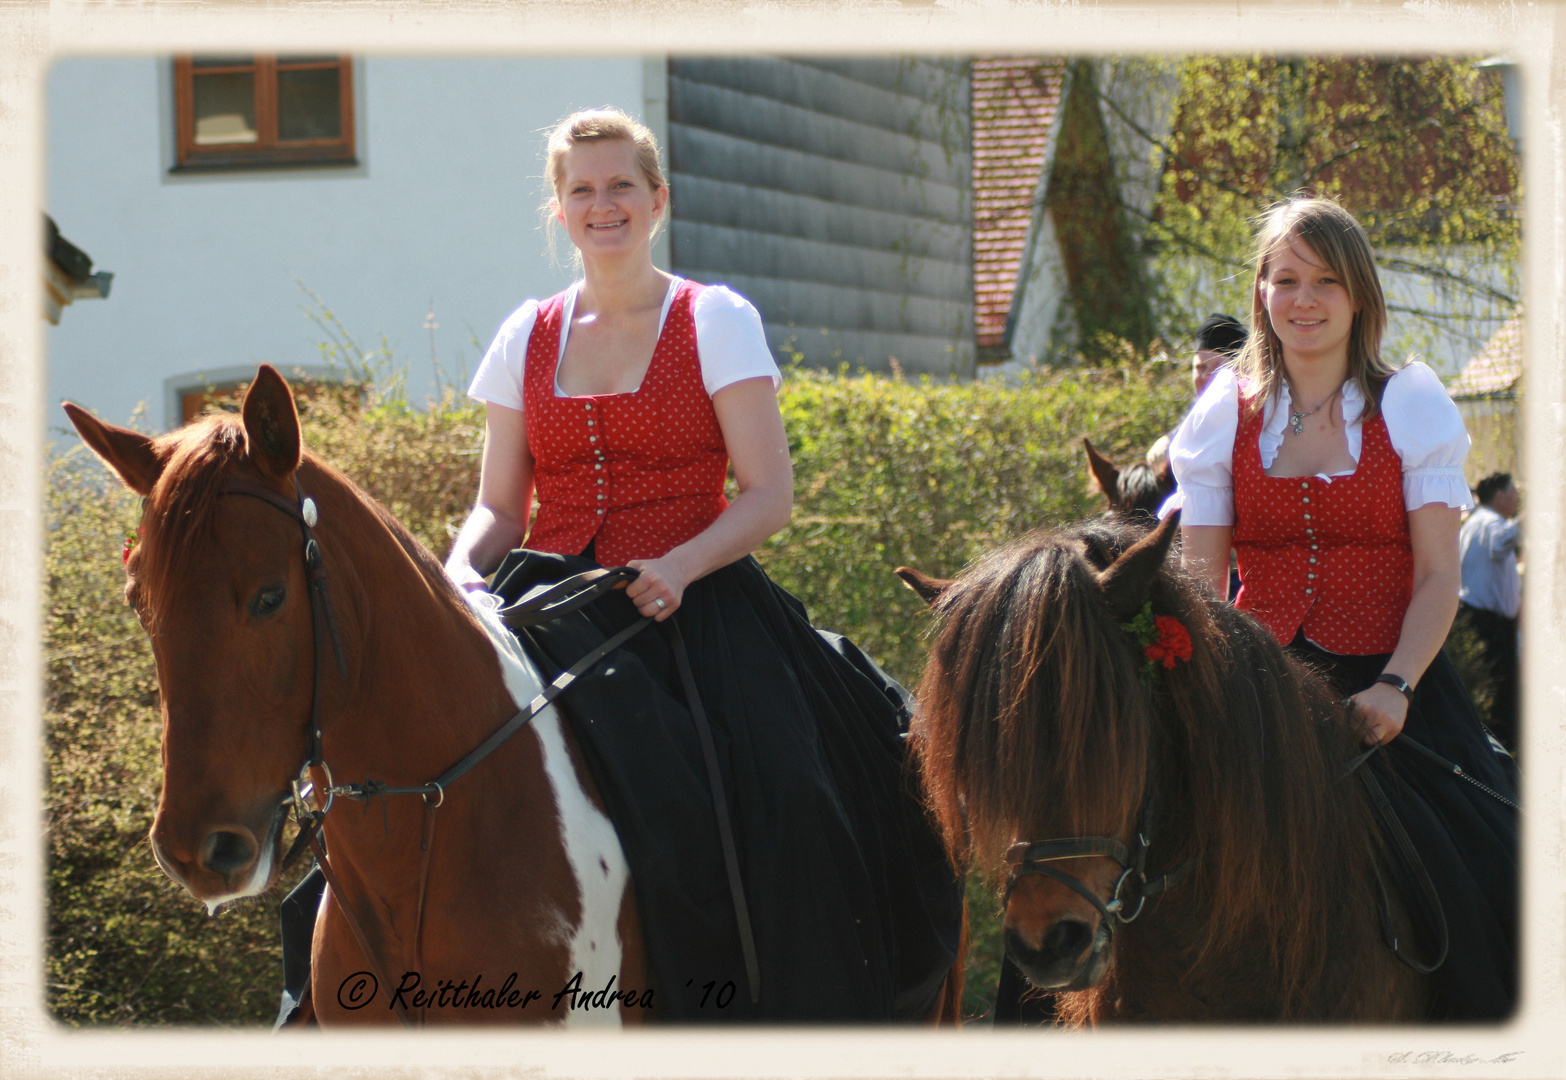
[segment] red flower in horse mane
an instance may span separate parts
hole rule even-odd
[[[1156,663],[1161,662],[1166,669],[1173,669],[1178,661],[1189,661],[1192,656],[1192,642],[1187,628],[1173,616],[1161,615],[1154,618],[1154,625],[1158,635],[1157,640],[1145,646],[1143,652],[1148,659]]]
[[[135,534],[126,535],[122,551],[122,564],[127,564],[130,556],[143,532],[143,526],[139,525]]]

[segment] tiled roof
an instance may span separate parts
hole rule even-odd
[[[1503,325],[1478,354],[1465,365],[1462,371],[1449,386],[1449,393],[1454,399],[1502,396],[1514,393],[1522,375],[1525,351],[1522,308]]]
[[[1044,164],[1048,136],[1060,99],[1065,66],[1062,60],[1008,57],[974,59],[972,66],[972,134],[974,186],[974,274],[976,343],[980,348],[1004,346],[1007,317],[1015,291],[1022,253]]]

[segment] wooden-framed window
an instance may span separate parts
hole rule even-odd
[[[256,370],[254,365],[239,365],[219,369],[173,376],[164,380],[165,422],[170,429],[190,422],[207,412],[218,410],[237,412]],[[284,372],[290,382],[296,406],[303,415],[317,399],[329,396],[344,404],[359,400],[360,392],[358,386],[344,384],[342,371],[323,365],[303,365],[287,367]]]
[[[178,170],[204,168],[244,168],[355,163],[352,63],[348,56],[294,55],[261,56],[189,55],[174,59]]]

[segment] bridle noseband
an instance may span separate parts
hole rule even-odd
[[[1005,856],[1009,869],[1006,891],[1007,900],[1023,876],[1034,875],[1049,877],[1072,889],[1094,906],[1102,916],[1099,936],[1106,945],[1116,925],[1131,923],[1141,915],[1148,899],[1179,883],[1191,869],[1189,860],[1151,880],[1145,875],[1156,799],[1150,795],[1144,803],[1137,828],[1134,849],[1117,839],[1106,837],[1076,837],[1018,842],[1009,848]],[[1078,878],[1050,865],[1056,860],[1106,856],[1122,869],[1108,900],[1101,898]]]

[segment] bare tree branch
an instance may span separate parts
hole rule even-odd
[[[1411,273],[1461,286],[1473,292],[1493,300],[1510,305],[1515,305],[1520,302],[1520,298],[1463,275],[1455,273],[1445,268],[1398,256],[1382,255],[1379,260],[1381,267],[1387,270]]]
[[[1124,112],[1114,101],[1095,89],[1094,92],[1100,103],[1105,105],[1129,128],[1138,136],[1151,145],[1161,150],[1167,158],[1193,174],[1199,179],[1237,197],[1250,201],[1258,200],[1257,194],[1240,189],[1204,171],[1174,151],[1166,141],[1158,139]],[[1274,202],[1280,197],[1274,193],[1264,197]]]

